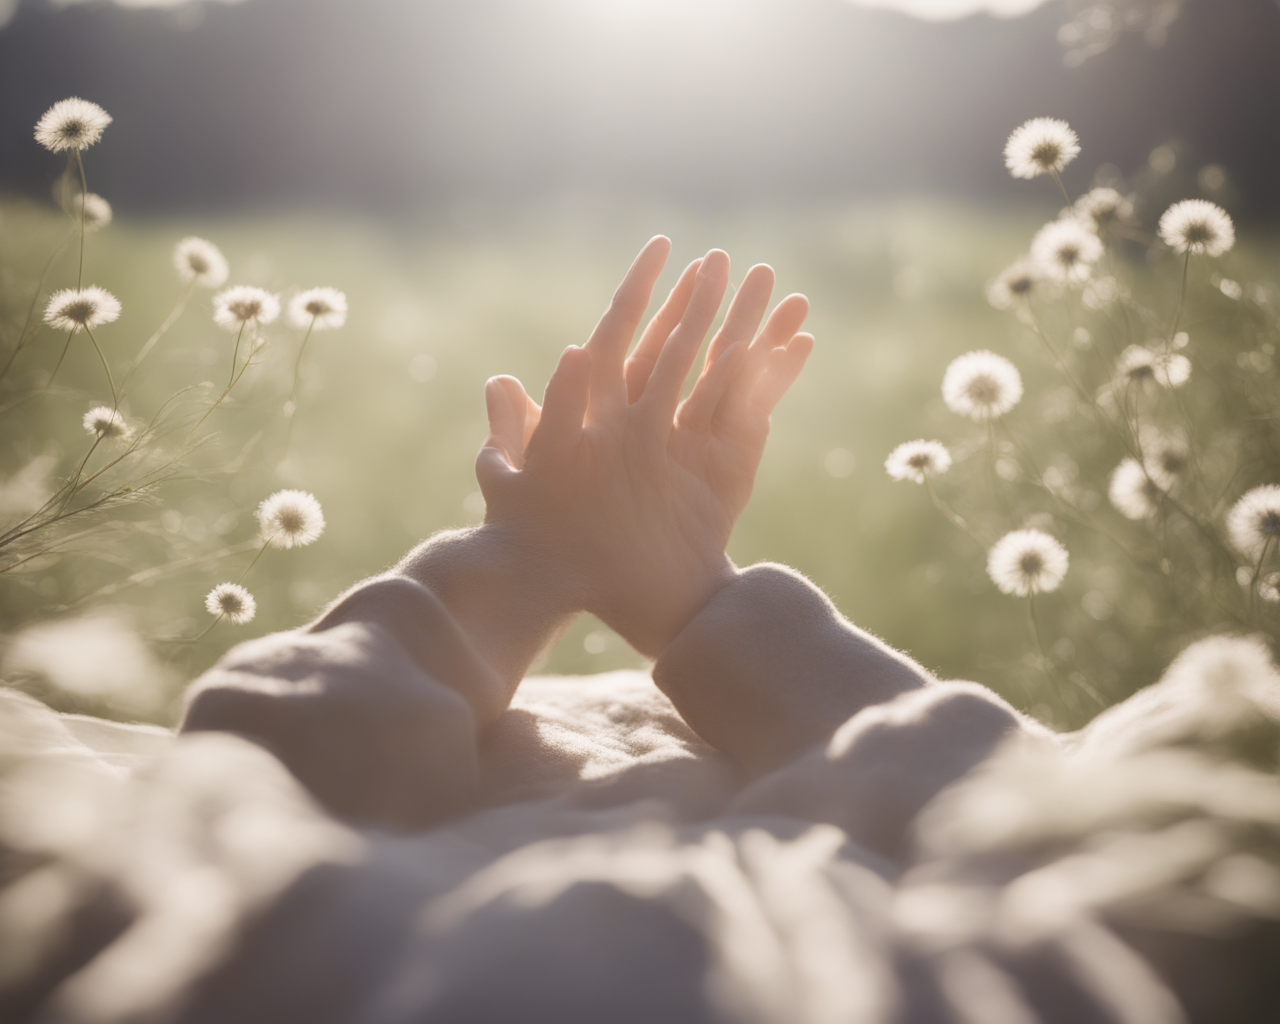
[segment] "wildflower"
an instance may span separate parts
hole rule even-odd
[[[1034,261],[1039,264],[1049,278],[1066,283],[1082,284],[1090,278],[1093,266],[1103,254],[1103,246],[1096,233],[1078,219],[1068,217],[1045,225],[1032,240],[1031,254]]]
[[[1163,492],[1141,463],[1132,458],[1126,458],[1118,465],[1111,478],[1108,494],[1111,503],[1123,515],[1133,521],[1155,516],[1160,510],[1160,503]]]
[[[1256,562],[1268,551],[1274,553],[1280,543],[1280,485],[1263,485],[1246,492],[1235,504],[1228,514],[1226,524],[1231,543],[1243,554]]]
[[[1130,383],[1144,383],[1153,381],[1167,388],[1180,387],[1188,381],[1191,373],[1191,363],[1187,357],[1179,353],[1159,353],[1142,346],[1130,345],[1122,352],[1117,368],[1117,374],[1123,380]]]
[[[1269,573],[1259,580],[1257,587],[1259,597],[1264,601],[1270,603],[1280,603],[1280,573]]]
[[[1004,152],[1006,166],[1015,178],[1031,179],[1047,173],[1058,173],[1079,154],[1080,148],[1077,135],[1065,121],[1043,117],[1030,120],[1015,130],[1009,137]]]
[[[58,330],[77,332],[83,329],[90,330],[118,319],[121,312],[121,305],[118,299],[105,290],[95,286],[80,289],[64,289],[51,294],[43,318],[46,324]]]
[[[77,223],[82,223],[85,231],[96,231],[110,224],[113,218],[112,208],[106,200],[94,193],[77,193],[72,199],[72,214]]]
[[[1115,224],[1129,222],[1133,219],[1134,208],[1131,200],[1121,195],[1117,190],[1107,187],[1100,187],[1092,190],[1077,200],[1073,211],[1100,233]]]
[[[1001,273],[989,286],[987,292],[987,299],[994,308],[1005,310],[1010,309],[1026,302],[1030,298],[1042,276],[1041,270],[1033,261],[1023,259],[1016,262]]]
[[[1040,530],[1029,529],[1009,532],[991,548],[988,558],[988,574],[1001,592],[1010,595],[1027,596],[1056,590],[1065,576],[1069,563],[1068,552],[1056,539]]]
[[[904,443],[896,447],[886,459],[885,468],[891,478],[898,481],[910,480],[923,485],[926,478],[946,473],[953,462],[950,453],[940,442],[921,439]]]
[[[954,412],[981,422],[997,418],[1007,413],[1020,401],[1023,393],[1023,385],[1017,368],[1008,360],[991,352],[983,350],[968,353],[957,358],[947,367],[942,384],[942,395],[948,407]]]
[[[257,514],[264,543],[279,548],[289,548],[308,545],[320,537],[325,527],[325,522],[319,502],[309,493],[297,490],[282,490],[265,499],[259,507]]]
[[[173,263],[181,279],[185,282],[193,282],[201,287],[212,288],[220,287],[227,279],[229,272],[227,262],[216,245],[200,237],[190,236],[178,241],[173,252]]]
[[[82,421],[84,429],[91,436],[102,439],[116,439],[127,440],[132,434],[132,430],[118,410],[105,406],[94,406],[85,414]]]
[[[237,583],[225,582],[214,587],[206,596],[205,607],[210,614],[225,619],[234,624],[244,624],[250,622],[256,615],[256,601],[247,589]]]
[[[300,292],[291,299],[288,306],[287,319],[290,325],[298,329],[309,328],[316,330],[337,329],[345,324],[347,312],[347,300],[345,294],[333,288],[317,287]]]
[[[1221,256],[1233,247],[1235,240],[1234,226],[1231,217],[1218,205],[1205,200],[1193,199],[1175,203],[1161,217],[1158,230],[1163,241],[1178,253],[1188,253],[1196,255]]]
[[[228,331],[238,331],[248,326],[260,326],[273,322],[279,315],[280,305],[276,296],[258,287],[241,285],[228,288],[214,296],[214,322]]]
[[[1144,466],[1148,475],[1162,491],[1171,492],[1181,481],[1190,463],[1190,455],[1183,442],[1163,435],[1156,431],[1148,429],[1142,432],[1140,440]]]
[[[89,101],[74,97],[57,102],[42,116],[35,129],[35,140],[51,152],[85,149],[97,142],[113,119],[102,107]]]

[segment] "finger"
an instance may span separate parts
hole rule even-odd
[[[624,371],[629,403],[635,404],[643,392],[665,342],[682,317],[693,292],[697,272],[703,261],[699,258],[691,263],[682,274],[663,305],[647,325],[640,341],[625,364]]]
[[[812,334],[800,333],[795,335],[785,347],[777,347],[770,351],[766,367],[752,394],[751,403],[754,412],[758,415],[768,416],[802,371],[815,343]]]
[[[671,424],[684,382],[718,310],[728,283],[730,265],[728,256],[722,250],[713,250],[705,256],[697,273],[693,292],[685,313],[663,347],[644,393],[638,404],[646,407],[646,413],[660,423]]]
[[[758,381],[768,365],[771,352],[780,347],[787,345],[800,329],[809,312],[809,301],[803,294],[794,293],[779,301],[770,315],[764,327],[751,345],[742,369],[732,385],[734,391],[744,397],[752,394]]]
[[[714,364],[725,350],[740,342],[749,342],[753,339],[766,311],[775,280],[774,270],[766,264],[759,264],[750,269],[734,297],[722,326],[709,347],[706,363],[708,367]]]
[[[570,345],[564,352],[547,386],[539,422],[528,444],[528,460],[535,464],[551,458],[557,458],[574,449],[580,440],[590,395],[592,358],[585,349]]]
[[[475,474],[488,507],[493,508],[501,504],[501,494],[518,476],[523,463],[523,438],[526,407],[526,396],[520,381],[510,377],[495,377],[486,382],[485,399],[490,428],[490,434],[478,453],[475,466]]]
[[[722,352],[718,359],[706,369],[697,381],[689,397],[680,406],[677,412],[676,421],[681,428],[701,432],[709,429],[716,411],[728,389],[729,385],[747,350],[747,346],[740,341]]]
[[[651,298],[653,288],[670,251],[671,241],[663,236],[656,236],[642,249],[613,296],[613,300],[585,346],[591,357],[591,406],[625,402],[626,388],[623,376],[624,358]]]
[[[523,463],[524,441],[524,423],[526,415],[526,396],[523,386],[516,378],[508,376],[497,376],[487,380],[484,392],[490,432],[483,447],[499,450],[513,469],[520,469]]]

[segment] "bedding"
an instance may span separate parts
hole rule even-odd
[[[1209,638],[1182,653],[1163,678],[1070,736],[1052,734],[976,683],[896,686],[896,653],[874,645],[876,671],[849,701],[849,644],[868,644],[802,577],[768,566],[718,595],[649,671],[525,679],[505,715],[479,731],[449,680],[485,669],[429,595],[380,579],[356,588],[308,628],[241,644],[194,685],[180,732],[57,713],[12,689],[0,690],[0,1020],[44,1022],[357,1022],[361,1024],[461,1021],[953,1022],[961,1024],[1280,1020],[1280,679],[1263,644],[1247,638]],[[806,707],[777,710],[778,731],[712,746],[723,719],[799,693]]]

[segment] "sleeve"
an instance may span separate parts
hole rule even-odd
[[[856,712],[932,682],[930,673],[876,638],[849,623],[822,592],[798,572],[776,564],[760,564],[742,572],[708,602],[661,655],[654,667],[654,678],[694,730],[714,746],[733,757],[749,774],[758,775],[778,768],[815,743],[822,742]]]
[[[181,732],[217,730],[238,733],[270,749],[328,810],[339,817],[407,831],[436,822],[469,806],[478,788],[479,772],[473,702],[501,685],[439,600],[424,586],[403,577],[387,576],[356,585],[309,626],[237,645],[190,687]]]

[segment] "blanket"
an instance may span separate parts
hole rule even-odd
[[[333,794],[268,742],[218,730],[175,732],[58,713],[13,690],[0,690],[0,1020],[47,1022],[589,1022],[951,1022],[962,1024],[1280,1020],[1280,679],[1263,644],[1244,638],[1211,638],[1184,652],[1163,679],[1068,737],[1034,728],[976,684],[939,684],[902,693],[853,712],[828,738],[759,771],[707,744],[646,672],[525,679],[507,713],[477,738],[465,804],[432,803],[430,823],[401,827],[377,816],[335,812]],[[449,734],[438,734],[439,757],[452,757]]]

